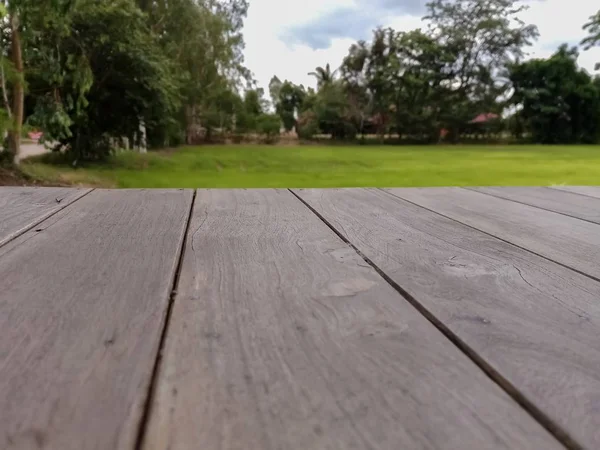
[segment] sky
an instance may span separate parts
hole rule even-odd
[[[307,73],[330,62],[332,69],[339,67],[351,44],[360,39],[370,40],[373,31],[377,26],[392,27],[399,31],[406,31],[425,26],[420,18],[424,15],[426,0],[251,0],[244,30],[246,46],[244,53],[246,66],[253,72],[259,87],[263,87],[268,93],[268,83],[273,75],[277,75],[282,81],[287,79],[295,83],[314,87],[316,81]],[[540,35],[538,41],[527,51],[530,57],[548,57],[563,43],[577,45],[586,34],[582,27],[599,8],[594,0],[528,0],[529,9],[521,14],[520,18],[527,23],[537,25]],[[579,65],[594,73],[595,62],[600,62],[600,47],[586,51],[580,50]]]

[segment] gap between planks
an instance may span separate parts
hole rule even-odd
[[[134,448],[166,314],[193,191],[137,190],[130,191],[96,190],[72,208],[64,210],[39,225],[45,232],[39,233],[35,228],[0,249],[0,277],[4,283],[0,293],[4,321],[9,328],[3,329],[4,355],[7,363],[3,366],[0,389],[7,394],[3,417],[1,441],[23,448],[42,446],[50,448]]]
[[[47,215],[43,215],[33,221],[30,226],[27,226],[20,230],[15,233],[4,241],[0,241],[0,248],[8,244],[40,224],[45,221],[62,211],[66,208],[74,204],[95,190],[95,188],[90,188],[74,199],[66,203]],[[61,199],[61,202],[65,198]]]
[[[539,204],[528,203],[511,198],[505,197],[498,194],[469,187],[459,187],[459,189],[466,190],[473,192],[479,193],[500,199],[509,201],[526,206],[532,207],[546,211],[558,214],[575,219],[584,221],[598,226],[599,222],[569,214],[565,212],[555,210],[540,206]],[[590,198],[595,198],[587,195],[579,193],[554,189],[555,191],[559,191],[564,192],[568,194],[581,195]],[[551,188],[547,187],[541,187],[544,189],[551,190]]]
[[[583,196],[593,198],[600,198],[600,191],[596,196],[587,189],[599,188],[600,186],[593,186],[548,186],[549,189],[555,190],[572,193]]]
[[[558,425],[501,374],[489,364],[458,336],[454,333],[440,320],[402,287],[391,278],[341,233],[323,216],[299,196],[292,189],[288,189],[297,199],[315,215],[343,241],[348,245],[368,264],[396,291],[451,342],[476,365],[495,383],[503,390],[535,420],[563,445],[570,450],[583,450],[582,446],[571,437],[569,433]],[[445,217],[447,217],[443,215],[416,204],[415,205]],[[382,189],[378,189],[393,197],[398,198],[394,195]],[[490,234],[493,238],[501,239]],[[504,241],[512,245],[512,243]]]
[[[594,276],[563,263],[560,262],[535,251],[512,242],[496,235],[463,222],[450,216],[444,214],[404,198],[399,197],[383,188],[375,188],[381,191],[392,197],[409,203],[415,206],[419,207],[448,219],[494,238],[535,255],[560,266],[570,270],[578,274],[586,277],[600,283],[600,278]],[[506,199],[500,199],[502,200],[511,201]],[[524,205],[528,207],[532,205]]]
[[[137,433],[134,449],[139,450],[143,448],[144,440],[152,411],[152,407],[159,375],[162,358],[162,354],[168,333],[173,307],[176,297],[178,284],[185,252],[189,229],[194,209],[195,201],[198,190],[194,188],[184,230],[184,234],[178,254],[177,264],[173,279],[169,296],[165,320],[162,328],[157,352],[155,358],[151,376]]]

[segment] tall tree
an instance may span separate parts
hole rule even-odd
[[[285,80],[279,87],[277,91],[277,96],[274,101],[275,109],[281,120],[286,131],[291,131],[296,126],[296,122],[299,112],[303,105],[306,94],[306,92],[303,85],[296,85],[287,80]]]
[[[429,31],[434,39],[455,55],[448,67],[453,76],[452,89],[454,96],[449,126],[454,129],[471,118],[474,114],[496,108],[496,99],[504,93],[508,87],[508,80],[502,75],[506,66],[519,60],[524,56],[524,49],[531,44],[538,35],[537,28],[533,25],[526,24],[519,19],[519,14],[528,7],[520,0],[434,0],[427,4],[428,13],[425,19],[429,25]]]
[[[126,137],[141,144],[143,137],[139,125],[144,124],[150,130],[165,128],[172,121],[179,103],[179,76],[147,24],[147,18],[131,0],[106,0],[100,3],[93,0],[80,0],[68,16],[68,34],[64,35],[48,31],[32,38],[27,56],[27,63],[40,69],[29,71],[28,82],[35,87],[37,96],[36,109],[30,121],[44,129],[46,138],[58,142],[59,146],[68,150],[75,159],[96,159],[109,154],[115,138]]]
[[[279,96],[282,85],[281,81],[277,76],[273,76],[270,81],[268,87],[271,100],[272,103],[275,108],[276,106],[279,101]]]
[[[18,156],[20,152],[20,147],[21,133],[24,116],[24,68],[23,63],[21,35],[21,13],[18,7],[20,5],[11,2],[9,5],[9,22],[11,39],[10,54],[10,59],[13,65],[16,75],[13,82],[13,99],[11,115],[13,124],[9,132],[9,145],[10,151],[15,155],[15,161],[18,161]]]
[[[329,63],[328,62],[324,68],[320,66],[316,68],[314,72],[309,72],[308,75],[315,77],[317,81],[317,85],[318,89],[319,89],[333,82],[337,71],[332,71]]]
[[[10,104],[6,91],[4,70],[2,74],[2,84],[4,101],[11,119],[11,124],[8,131],[8,150],[14,155],[14,159],[17,163],[20,151],[21,135],[24,116],[24,106],[26,69],[24,58],[29,43],[32,37],[50,27],[56,29],[58,24],[64,22],[64,17],[73,4],[73,0],[2,0],[1,4],[6,13],[7,19],[5,32],[2,37],[2,58],[6,56],[10,62],[13,73],[11,80],[12,87]]]
[[[211,119],[220,115],[219,97],[225,90],[235,91],[250,79],[250,74],[243,64],[243,51],[244,44],[242,32],[243,20],[247,12],[248,4],[246,0],[138,0],[141,7],[148,14],[151,28],[160,38],[162,45],[177,65],[184,79],[181,93],[184,100],[183,110],[180,115],[183,119],[182,127],[186,142],[190,143],[198,128],[215,122]]]
[[[596,45],[600,44],[600,9],[596,14],[590,17],[588,22],[584,25],[583,29],[587,31],[588,36],[582,40],[582,44],[586,50],[587,50]],[[596,70],[600,69],[600,61],[596,65]]]
[[[317,93],[314,106],[314,112],[316,116],[320,130],[327,134],[330,134],[333,139],[353,139],[356,135],[357,130],[352,118],[343,84],[339,81],[335,81],[324,85]]]
[[[510,77],[514,88],[513,103],[519,108],[518,117],[524,121],[531,133],[531,137],[534,142],[549,144],[568,143],[597,143],[600,137],[600,80],[591,78],[588,73],[577,66],[577,49],[563,45],[549,59],[536,59],[511,66]]]
[[[344,59],[340,68],[346,92],[350,114],[358,119],[357,130],[364,136],[364,130],[365,122],[370,118],[372,102],[372,97],[369,92],[367,84],[368,80],[367,67],[368,67],[369,49],[366,41],[360,41],[351,46],[348,54]]]
[[[396,131],[402,135],[411,135],[420,140],[427,140],[432,141],[437,139],[440,127],[445,124],[450,113],[448,99],[452,94],[451,86],[453,79],[452,74],[448,67],[453,61],[453,54],[444,46],[431,36],[419,30],[397,33],[391,46],[390,79],[393,91],[394,114]]]
[[[393,110],[393,105],[394,87],[393,80],[397,73],[398,67],[394,65],[394,56],[396,51],[395,44],[396,33],[392,28],[385,29],[377,28],[373,34],[373,39],[369,49],[368,58],[366,64],[367,87],[370,95],[371,108],[373,115],[373,122],[376,127],[377,134],[380,136],[380,140],[384,140],[384,135],[390,125],[390,120]]]
[[[268,102],[264,99],[264,90],[261,88],[257,88],[253,89],[247,89],[244,94],[244,100],[245,110],[249,113],[253,115],[257,116],[265,112],[268,106]]]

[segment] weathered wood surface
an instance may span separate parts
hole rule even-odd
[[[387,275],[405,290],[530,402],[548,419],[581,445],[591,449],[600,448],[600,304],[600,283],[493,237],[377,190],[352,189],[348,190],[294,190]]]
[[[592,197],[600,198],[600,186],[553,186],[552,189],[565,191],[575,193]]]
[[[543,449],[562,448],[553,438],[370,267],[288,191],[262,190],[226,191],[199,191],[197,195],[175,300],[143,447],[147,450],[210,449],[505,449]]]
[[[594,198],[569,192],[543,187],[483,187],[481,188],[468,188],[471,190],[488,194],[497,197],[513,201],[559,213],[600,224],[600,198]]]
[[[96,190],[21,236],[0,248],[0,397],[0,449],[51,449],[62,450],[107,449],[133,449],[155,361],[169,296],[192,197],[192,191],[112,191]]]
[[[21,234],[53,214],[60,210],[87,193],[91,189],[53,188],[21,187],[0,187],[0,246]]]
[[[407,189],[388,189],[392,194],[420,205],[463,223],[493,235],[599,279],[600,275],[600,225],[584,221],[556,213],[459,188],[411,188]]]

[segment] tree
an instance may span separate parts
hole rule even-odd
[[[314,112],[318,121],[319,129],[326,134],[330,134],[333,139],[353,139],[356,134],[356,126],[352,123],[346,96],[342,82],[333,82],[324,86],[317,92],[314,108]]]
[[[20,152],[20,146],[21,132],[24,116],[24,84],[23,80],[24,72],[22,52],[21,31],[19,4],[11,2],[9,5],[9,20],[11,36],[10,56],[16,75],[13,82],[13,99],[11,116],[13,124],[9,132],[9,145],[10,151],[15,155],[15,161],[18,161],[18,156]]]
[[[279,116],[275,114],[262,114],[257,117],[257,130],[264,138],[266,143],[272,143],[276,142],[278,135],[279,137],[281,124]]]
[[[524,55],[524,48],[530,45],[538,35],[537,27],[525,24],[519,18],[519,14],[527,7],[518,0],[434,0],[427,4],[428,13],[425,19],[429,25],[429,32],[433,39],[444,47],[454,56],[447,65],[447,72],[452,75],[451,91],[446,96],[451,107],[446,119],[448,127],[455,131],[477,113],[486,112],[497,108],[497,99],[505,93],[509,87],[507,78],[503,76],[505,67],[521,59]]]
[[[32,36],[49,27],[59,29],[64,17],[72,6],[73,0],[2,0],[0,4],[3,8],[2,13],[7,19],[4,23],[5,27],[2,38],[2,63],[1,80],[4,102],[10,121],[8,132],[8,150],[14,157],[14,161],[18,163],[18,155],[20,151],[21,132],[24,119],[25,80],[26,72],[24,55],[28,50]],[[7,80],[4,60],[7,54],[12,76]],[[7,81],[12,85],[10,103],[7,91]]]
[[[256,89],[247,89],[244,94],[244,98],[239,100],[239,105],[235,105],[235,130],[237,134],[253,132],[257,130],[259,116],[265,113],[268,107],[268,103],[264,98],[264,91],[261,87]]]
[[[147,131],[147,139],[152,146],[175,145],[216,128],[231,129],[235,110],[239,110],[239,90],[243,82],[250,79],[250,74],[243,65],[241,28],[247,8],[247,0],[107,0],[100,2],[89,0],[10,0],[7,11],[19,19],[21,35],[6,27],[3,33],[3,44],[16,42],[14,37],[21,36],[24,75],[20,76],[15,64],[0,64],[0,75],[14,91],[3,97],[5,104],[19,100],[19,84],[32,88],[26,98],[29,111],[35,113],[27,120],[43,129],[45,138],[58,142],[79,159],[105,156],[124,136],[141,144]],[[4,52],[12,57],[15,52]],[[16,127],[14,136],[20,136]]]
[[[453,75],[448,66],[452,64],[454,56],[449,49],[430,35],[418,30],[396,34],[392,46],[391,69],[393,73],[391,77],[393,92],[394,115],[396,131],[400,134],[413,136],[418,140],[435,141],[438,137],[439,129],[451,120],[453,93],[452,89]]]
[[[390,28],[374,30],[372,39],[368,42],[360,41],[351,46],[340,67],[341,78],[337,80],[330,66],[320,67],[309,74],[316,77],[318,90],[314,93],[306,92],[298,108],[288,107],[280,100],[286,87],[291,95],[292,89],[275,77],[271,81],[270,88],[273,98],[277,98],[276,107],[288,129],[298,116],[300,120],[296,121],[308,135],[317,128],[335,138],[352,138],[356,132],[375,131],[382,141],[388,132],[397,132],[400,136],[425,142],[437,142],[443,129],[450,130],[449,137],[455,140],[462,134],[472,131],[471,120],[484,112],[502,116],[511,87],[506,69],[524,58],[526,48],[537,36],[537,28],[519,21],[519,14],[526,8],[517,0],[433,0],[427,4],[426,29],[399,32]]]
[[[230,131],[234,129],[235,120],[242,119],[239,124],[242,128],[246,126],[246,131],[252,131],[255,127],[255,122],[250,120],[243,124],[243,118],[246,118],[242,114],[245,110],[244,102],[238,94],[223,83],[219,89],[215,89],[207,95],[203,102],[204,107],[200,117],[204,128],[206,132],[205,137],[206,141],[211,142],[215,136],[215,132],[219,131],[222,139],[225,132]]]
[[[257,116],[261,114],[266,110],[268,106],[267,102],[264,98],[264,91],[261,87],[256,89],[249,89],[245,91],[244,98],[244,103],[246,112],[252,115]]]
[[[331,71],[330,65],[328,62],[324,68],[320,66],[316,68],[314,72],[309,72],[308,75],[314,76],[317,81],[317,85],[318,89],[319,89],[333,82],[337,71]]]
[[[279,96],[282,85],[281,81],[277,76],[273,76],[270,81],[268,87],[270,96],[273,106],[276,106],[279,101]]]
[[[286,131],[290,131],[295,128],[297,115],[302,107],[306,95],[306,91],[302,85],[296,85],[286,80],[281,85],[278,90],[277,97],[274,104],[276,112],[280,117]]]
[[[311,110],[306,110],[299,115],[297,122],[297,131],[299,139],[304,139],[308,140],[312,139],[319,132],[318,121],[315,113]]]
[[[553,56],[547,59],[536,59],[510,66],[510,78],[514,87],[513,104],[521,110],[517,113],[531,133],[531,139],[535,142],[548,144],[569,143],[597,143],[600,137],[600,80],[591,78],[587,72],[577,67],[577,48],[569,49],[565,43]]]
[[[391,29],[376,29],[374,32],[369,54],[366,71],[367,71],[367,86],[370,93],[373,117],[373,121],[376,126],[378,135],[382,141],[389,124],[392,103],[393,87],[390,77],[392,69],[390,58],[393,53],[393,48],[394,31]]]
[[[599,44],[600,42],[600,10],[596,14],[590,17],[588,22],[584,25],[583,29],[588,32],[588,36],[582,40],[581,44],[583,45],[585,50],[589,50],[590,48]],[[596,64],[596,70],[600,69],[600,62]]]
[[[364,136],[364,128],[365,122],[370,116],[372,108],[372,97],[367,87],[368,77],[367,70],[369,53],[369,49],[365,41],[360,41],[351,46],[348,54],[344,59],[340,68],[346,92],[350,114],[354,117],[358,118],[357,130]]]
[[[30,66],[43,68],[48,63],[53,70],[31,70],[27,80],[36,87],[37,105],[31,121],[44,129],[46,138],[58,142],[58,147],[68,150],[75,160],[107,157],[113,146],[113,139],[125,136],[132,142],[141,140],[140,126],[145,125],[150,132],[167,127],[172,122],[180,102],[179,92],[180,82],[174,66],[165,54],[147,24],[146,17],[138,7],[129,0],[107,0],[99,3],[94,0],[80,0],[68,17],[69,34],[65,35],[54,33],[52,29],[40,34],[29,42],[30,47],[26,59]]]
[[[242,51],[244,44],[242,32],[243,20],[247,12],[248,4],[246,0],[138,0],[140,7],[148,14],[150,26],[154,34],[160,37],[160,43],[176,65],[184,81],[181,87],[181,95],[183,101],[180,124],[187,143],[191,143],[200,127],[206,129],[207,120],[212,126],[214,117],[221,116],[219,103],[215,100],[226,91],[235,92],[251,79],[250,72],[244,67]]]
[[[416,135],[421,138],[432,139],[436,135],[444,104],[443,99],[447,92],[446,84],[451,80],[446,68],[452,60],[452,55],[434,39],[420,30],[408,32],[397,32],[392,29],[376,29],[371,43],[360,41],[351,47],[348,54],[345,58],[341,69],[351,116],[358,129],[362,131],[366,118],[369,126],[374,126],[381,139],[388,128],[395,128],[398,133]]]

